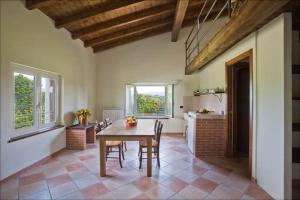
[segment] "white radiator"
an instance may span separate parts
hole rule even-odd
[[[102,118],[103,120],[107,118],[110,118],[113,122],[119,119],[125,118],[124,117],[124,110],[121,108],[105,108],[103,109]]]

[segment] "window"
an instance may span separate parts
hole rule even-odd
[[[14,95],[15,99],[14,106],[14,129],[19,129],[27,127],[32,127],[34,124],[34,106],[35,98],[34,100],[35,94],[35,77],[31,75],[23,74],[15,72],[14,73]]]
[[[12,85],[12,101],[11,99],[13,112],[12,113],[12,123],[11,123],[14,136],[18,136],[42,129],[50,127],[55,126],[58,120],[58,82],[59,78],[56,74],[36,69],[13,63],[12,66],[12,74],[13,80],[11,81]]]
[[[41,113],[40,120],[41,124],[44,125],[55,122],[55,107],[56,103],[55,98],[55,80],[53,79],[48,78],[44,77],[41,77],[41,87],[40,106],[40,115]]]
[[[149,85],[139,84],[127,84],[126,87],[126,116],[134,115],[140,117],[149,117],[164,116],[173,117],[173,85],[153,85],[147,84]]]

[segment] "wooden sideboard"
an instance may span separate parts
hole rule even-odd
[[[77,125],[70,126],[66,128],[66,148],[72,150],[83,150],[86,148],[86,144],[89,143],[95,143],[96,138],[95,129],[96,124],[92,123],[94,124],[89,124],[85,126]]]

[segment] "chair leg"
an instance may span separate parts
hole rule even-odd
[[[156,153],[157,155],[156,154],[157,159],[157,163],[159,168],[160,168],[160,162],[159,151],[158,149]]]
[[[141,169],[142,161],[142,148],[140,146],[141,151],[140,152],[140,157],[139,162],[140,160],[139,165],[139,169]]]
[[[109,147],[106,147],[106,154],[109,154]]]
[[[121,147],[122,148],[120,144],[119,146],[119,159],[120,167],[122,168],[121,154],[121,149],[122,151]]]
[[[106,160],[107,162],[107,158],[109,153],[109,147],[106,147]]]
[[[121,147],[122,157],[124,161],[125,159],[124,154],[123,147]]]
[[[126,142],[125,140],[124,143],[125,151],[127,151],[127,147]]]
[[[138,157],[140,156],[141,150],[141,146],[139,146]]]

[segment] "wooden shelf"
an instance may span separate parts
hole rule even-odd
[[[300,65],[292,65],[292,73],[295,74],[300,74]]]
[[[300,163],[300,147],[293,147],[292,152],[292,157],[293,163]]]
[[[292,128],[293,131],[300,131],[300,123],[293,123]]]
[[[300,96],[296,97],[292,97],[292,100],[300,100]]]

